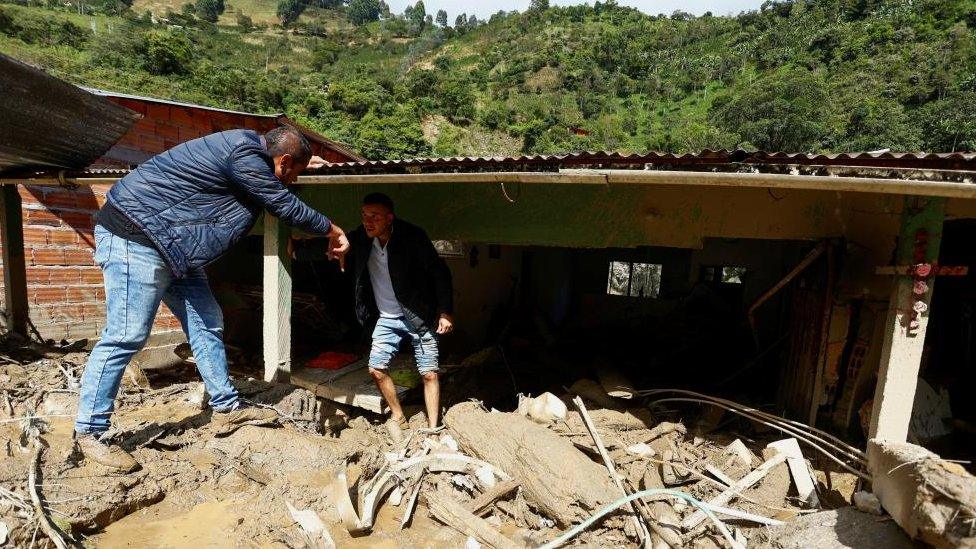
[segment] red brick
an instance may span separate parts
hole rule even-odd
[[[157,122],[155,128],[155,133],[157,137],[170,140],[177,140],[179,137],[179,132],[177,126],[164,122]]]
[[[86,249],[66,248],[64,251],[66,265],[94,265],[93,256],[92,252]]]
[[[47,236],[48,243],[53,245],[76,244],[78,243],[78,235],[75,231],[68,229],[56,229],[48,231]]]
[[[147,104],[144,102],[130,99],[118,98],[110,98],[109,100],[120,104],[129,109],[139,113],[145,115],[147,111]]]
[[[90,303],[104,300],[104,290],[100,287],[93,286],[89,287],[81,286],[70,286],[66,288],[66,301],[70,303]]]
[[[50,283],[50,269],[42,267],[35,267],[27,264],[25,271],[26,271],[26,280],[28,285],[45,285]]]
[[[78,204],[78,197],[76,192],[63,190],[47,190],[41,199],[43,204],[51,208],[76,208]]]
[[[79,269],[80,278],[79,282],[83,284],[88,284],[103,283],[104,281],[103,275],[101,269],[96,267],[97,268],[85,268]]]
[[[61,268],[46,268],[49,273],[49,283],[53,285],[63,284],[64,285],[71,285],[81,282],[80,269],[77,267],[63,267]]]
[[[157,120],[169,120],[171,116],[170,106],[165,104],[147,103],[146,119]]]
[[[30,226],[23,227],[23,234],[25,247],[30,247],[34,245],[45,245],[49,242],[48,235],[49,230],[46,228]]]
[[[27,289],[28,293],[31,297],[31,301],[36,304],[64,304],[66,297],[66,288],[63,286],[40,286]]]
[[[88,337],[97,337],[99,334],[99,322],[92,320],[86,319],[83,321],[73,321],[67,325],[67,340],[75,340]]]
[[[26,220],[26,224],[33,225],[43,225],[57,227],[62,225],[62,220],[57,213],[46,210],[28,210],[25,214]]]
[[[17,189],[23,204],[36,204],[40,203],[43,192],[43,187],[34,185],[35,186],[26,186],[18,185]]]
[[[65,265],[65,249],[45,248],[36,248],[31,251],[32,263],[34,265]]]
[[[105,318],[106,310],[104,303],[95,304],[93,303],[86,303],[88,304],[76,305],[71,305],[74,307],[79,307],[85,319],[96,320]]]
[[[82,212],[61,212],[58,214],[62,221],[67,225],[76,230],[95,227],[92,213]]]

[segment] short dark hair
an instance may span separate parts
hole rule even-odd
[[[284,125],[275,128],[267,132],[264,137],[266,141],[268,153],[273,157],[281,156],[285,154],[290,154],[299,164],[307,164],[312,156],[311,146],[306,138],[299,130],[292,126]]]
[[[394,211],[394,202],[389,196],[383,193],[375,192],[376,193],[371,193],[365,196],[363,200],[363,205],[381,205],[387,207],[391,213]]]

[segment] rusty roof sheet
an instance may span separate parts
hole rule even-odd
[[[36,68],[4,55],[0,54],[0,130],[0,172],[17,169],[45,167],[70,169],[83,168],[99,157],[124,135],[140,115],[52,76]]]
[[[852,153],[818,154],[733,150],[706,150],[696,153],[679,154],[655,152],[628,154],[613,152],[587,152],[547,155],[529,155],[505,157],[459,157],[419,158],[395,160],[375,160],[329,164],[313,173],[320,174],[364,174],[434,172],[443,171],[549,171],[564,168],[594,168],[643,169],[656,167],[674,169],[716,169],[723,166],[843,166],[875,168],[956,170],[976,171],[976,153],[894,153],[885,151]]]

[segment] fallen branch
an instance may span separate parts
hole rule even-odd
[[[41,529],[55,545],[59,549],[67,549],[69,546],[58,528],[51,520],[42,502],[37,484],[37,479],[39,475],[41,453],[43,448],[39,442],[35,440],[34,444],[35,448],[32,458],[31,467],[28,474],[28,487],[33,505],[35,514],[37,518]]]
[[[493,528],[483,519],[476,516],[456,502],[434,494],[429,494],[424,497],[428,508],[434,518],[465,535],[473,537],[480,542],[496,549],[514,549],[518,546],[511,540],[504,536]]]

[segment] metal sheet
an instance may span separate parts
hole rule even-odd
[[[14,169],[35,168],[79,169],[85,167],[98,158],[126,133],[140,115],[10,57],[0,55],[0,131],[0,174]]]

